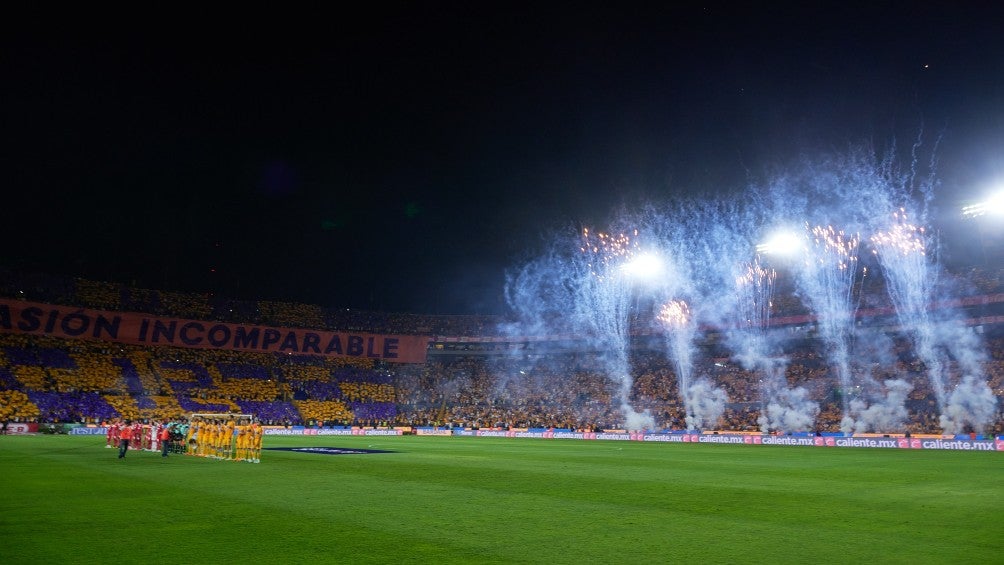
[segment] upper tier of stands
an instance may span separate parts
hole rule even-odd
[[[440,337],[494,337],[502,335],[502,328],[507,320],[500,316],[476,315],[423,315],[377,312],[263,300],[253,301],[237,300],[210,294],[186,293],[134,288],[123,284],[51,275],[17,273],[0,268],[0,296],[50,304],[66,305],[102,310],[135,312],[199,320],[338,331],[426,335]],[[973,269],[953,275],[958,296],[990,295],[1004,292],[1004,269]],[[881,276],[865,277],[855,291],[861,298],[861,308],[889,307]],[[772,317],[795,316],[808,313],[805,306],[782,281],[775,292]],[[639,326],[648,324],[649,320],[636,320]]]

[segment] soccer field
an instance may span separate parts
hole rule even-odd
[[[1002,563],[1004,552],[1004,455],[994,452],[766,447],[628,442],[437,437],[267,437],[261,465],[132,451],[121,461],[99,436],[1,436],[0,469],[5,483],[0,504],[2,563],[883,563]],[[267,449],[280,447],[333,447],[380,450],[388,452],[336,455]]]

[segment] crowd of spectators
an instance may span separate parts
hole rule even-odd
[[[394,387],[387,372],[374,370],[372,360],[343,359],[164,347],[145,347],[90,341],[67,340],[44,336],[0,333],[0,421],[53,421],[94,423],[118,417],[135,420],[159,420],[180,418],[190,413],[254,412],[264,423],[286,425],[312,423],[378,425],[395,417]],[[338,391],[317,397],[309,396],[315,390]]]
[[[608,375],[602,354],[585,349],[550,351],[544,346],[486,339],[499,336],[500,318],[485,316],[427,316],[365,312],[268,301],[236,301],[218,297],[130,288],[119,284],[36,275],[2,274],[0,296],[106,310],[144,312],[161,316],[331,330],[451,336],[454,340],[433,342],[426,364],[397,366],[366,359],[127,345],[0,332],[0,420],[47,420],[95,422],[115,417],[164,420],[178,418],[192,412],[253,412],[268,424],[387,425],[447,425],[469,427],[551,427],[581,429],[621,428],[626,417],[619,402],[620,379]],[[756,431],[762,406],[763,376],[745,369],[717,344],[703,344],[699,349],[693,375],[723,390],[729,399],[717,428]],[[629,399],[631,409],[649,414],[659,429],[683,429],[687,416],[673,363],[658,348],[642,347],[632,351]],[[786,386],[804,388],[819,408],[815,426],[820,431],[838,431],[847,398],[859,391],[840,389],[816,339],[791,340],[786,354]],[[880,382],[893,378],[907,379],[912,386],[906,404],[909,416],[903,431],[936,432],[939,426],[937,397],[906,340],[894,341],[891,362],[879,367],[854,366],[853,382]],[[1004,339],[995,334],[985,337],[990,357],[983,365],[989,386],[999,399],[1004,398]],[[967,273],[972,287],[988,294],[1002,291],[1000,271]],[[797,315],[805,310],[791,292],[780,292],[776,300],[777,314]],[[854,291],[870,301],[881,281],[861,281]],[[949,365],[948,383],[961,379],[958,367]],[[1000,412],[989,431],[1002,432]]]
[[[608,375],[604,356],[592,351],[496,355],[475,354],[430,356],[425,364],[375,367],[374,362],[331,358],[160,347],[151,348],[0,333],[0,419],[97,422],[113,418],[152,419],[178,418],[190,413],[253,412],[268,424],[374,425],[601,429],[622,428],[625,415],[618,401],[620,382]],[[650,414],[659,429],[685,429],[686,415],[674,366],[660,350],[633,351],[629,400],[632,409]],[[763,376],[708,347],[695,365],[694,378],[705,378],[727,394],[725,413],[715,428],[750,431],[759,429]],[[838,431],[842,415],[842,392],[817,345],[809,340],[787,359],[786,385],[804,388],[820,410],[815,422],[818,431]],[[938,406],[922,365],[908,355],[907,345],[899,343],[896,363],[866,375],[874,383],[890,378],[906,379],[913,385],[906,402],[909,418],[901,431],[929,434],[938,430]],[[1004,337],[988,339],[989,358],[984,364],[989,387],[995,395],[1004,399]],[[948,382],[957,382],[961,376],[956,366],[949,367]],[[1000,414],[990,431],[1001,433]],[[865,374],[855,374],[855,382],[865,382]]]
[[[622,427],[625,417],[616,400],[619,383],[608,377],[604,355],[589,352],[565,353],[532,356],[464,355],[433,358],[424,365],[399,371],[397,384],[400,423],[468,427],[549,427],[596,430]],[[673,363],[660,351],[634,351],[629,399],[632,409],[652,415],[657,429],[686,429],[686,413]],[[729,357],[714,357],[715,350],[698,351],[705,356],[696,360],[693,378],[705,378],[725,392],[729,400],[715,429],[746,431],[763,430],[759,420],[763,401],[763,375],[746,369]],[[803,431],[840,432],[846,399],[863,398],[859,385],[843,391],[817,343],[808,340],[786,361],[785,378],[788,388],[803,387],[819,409],[813,429]],[[892,378],[906,380],[912,387],[905,404],[908,417],[897,429],[872,429],[876,432],[938,433],[940,428],[937,398],[922,364],[909,357],[907,343],[897,343],[898,362],[880,369],[864,366],[853,366],[852,383],[871,384],[873,392],[888,393],[882,382]],[[983,364],[990,390],[998,399],[997,416],[985,432],[1004,433],[1004,338],[996,337],[986,343],[993,356]],[[962,375],[956,363],[949,364],[947,383],[958,383]]]

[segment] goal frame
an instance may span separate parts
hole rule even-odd
[[[258,421],[254,414],[236,413],[191,413],[188,418],[189,422],[197,418],[213,420],[228,420],[232,419],[237,420],[248,420],[248,423],[253,423]]]

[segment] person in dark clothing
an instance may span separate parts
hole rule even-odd
[[[133,435],[133,429],[130,425],[130,423],[127,419],[125,426],[120,430],[120,443],[119,447],[118,458],[124,458],[129,447],[129,443]]]

